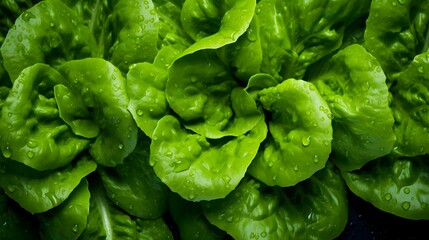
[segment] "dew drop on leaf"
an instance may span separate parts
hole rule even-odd
[[[410,202],[407,201],[403,201],[405,202],[402,202],[401,207],[405,210],[409,210],[410,206]]]

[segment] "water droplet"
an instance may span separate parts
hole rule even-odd
[[[7,187],[8,191],[12,193],[16,191],[18,187],[15,185],[10,185]]]
[[[27,144],[28,147],[30,148],[34,148],[38,146],[38,143],[36,141],[30,140],[29,140]]]
[[[409,194],[410,192],[410,188],[406,187],[405,187],[403,191],[404,191],[405,194]]]
[[[158,136],[157,135],[153,135],[152,139],[156,141],[157,139],[158,141]]]
[[[392,1],[391,4],[394,8],[397,4],[396,2]]]
[[[50,22],[49,26],[52,28],[55,26],[54,22]]]
[[[314,163],[318,163],[319,161],[319,159],[318,155],[314,155],[313,161]]]
[[[294,165],[293,169],[296,173],[299,169],[299,167],[296,163],[295,166]]]
[[[123,144],[119,144],[118,147],[121,151],[124,147],[124,145]]]
[[[79,231],[79,227],[76,223],[72,228],[72,230],[75,234],[76,233]]]
[[[196,196],[193,194],[191,194],[187,197],[191,200],[195,199]]]
[[[272,180],[275,181],[277,180],[277,175],[273,175]]]
[[[326,146],[328,146],[330,142],[327,140],[326,140],[322,143]]]
[[[390,193],[386,193],[384,196],[384,198],[386,201],[390,201],[392,199],[392,195]]]
[[[249,28],[247,32],[247,38],[248,40],[253,42],[257,40],[257,36],[256,31],[253,30],[253,28]]]
[[[365,82],[365,83],[361,85],[362,92],[363,91],[368,91],[370,89],[370,85],[369,82]]]
[[[5,158],[10,158],[12,155],[12,151],[10,147],[8,146],[6,146],[3,151],[3,154]]]
[[[410,202],[407,201],[403,201],[405,202],[402,202],[401,207],[405,210],[409,210],[410,206]]]
[[[136,113],[138,116],[142,116],[144,113],[142,109],[138,109],[137,108]]]
[[[133,210],[134,207],[133,204],[130,204],[128,208],[129,210]]]
[[[272,166],[273,168],[274,162],[270,161],[269,160],[268,165],[271,169]]]
[[[227,222],[231,223],[234,219],[232,216],[230,216],[227,218]]]
[[[178,173],[181,172],[188,170],[190,167],[190,163],[186,160],[179,160],[174,163],[174,172]]]
[[[231,178],[230,177],[225,175],[225,176],[222,177],[222,178],[225,183],[229,183],[231,180]]]
[[[307,136],[309,137],[303,137],[301,141],[302,145],[305,147],[309,146],[311,142],[311,136]]]
[[[417,71],[420,73],[424,73],[424,69],[421,65],[420,67],[418,67]]]
[[[398,0],[398,2],[399,4],[404,5],[405,4],[405,0]]]
[[[32,159],[34,157],[35,153],[32,151],[28,151],[27,153],[27,157],[30,159]]]

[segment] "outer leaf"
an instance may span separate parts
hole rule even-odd
[[[178,231],[180,239],[193,240],[198,240],[203,238],[206,240],[215,240],[224,239],[226,233],[210,223],[203,214],[203,210],[201,204],[199,203],[188,201],[185,200],[178,195],[174,194],[170,194],[170,204],[169,210],[174,221],[178,227]]]
[[[376,0],[372,1],[365,32],[365,46],[371,54],[375,56],[383,69],[389,78],[405,69],[408,64],[412,61],[414,57],[420,53],[427,51],[429,44],[429,35],[427,34],[429,30],[429,1],[425,0],[402,0],[397,2],[388,0]]]
[[[333,114],[333,153],[342,157],[336,158],[335,163],[343,170],[349,170],[358,169],[368,162],[389,153],[392,149],[395,142],[395,136],[392,129],[394,120],[389,104],[389,94],[386,82],[386,78],[375,58],[367,52],[362,46],[354,44],[349,46],[335,54],[332,58],[312,68],[307,79],[313,83],[327,102]]]
[[[90,193],[88,187],[88,183],[86,179],[82,179],[81,183],[72,192],[67,200],[57,207],[47,212],[38,215],[38,218],[41,224],[41,237],[44,239],[77,239],[83,231],[87,224],[87,219],[89,212]]]
[[[205,216],[213,224],[225,231],[237,240],[247,239],[335,239],[344,229],[347,222],[348,209],[347,202],[347,196],[344,184],[340,176],[336,171],[331,163],[328,166],[315,174],[309,179],[290,188],[268,187],[254,179],[245,178],[239,186],[230,194],[226,198],[202,203]]]
[[[0,127],[1,137],[0,146],[4,156],[23,163],[35,169],[40,170],[52,169],[66,165],[88,146],[89,141],[74,135],[58,115],[58,110],[53,91],[54,86],[65,82],[64,78],[54,69],[44,64],[36,64],[25,69],[15,81],[4,103],[0,120]]]
[[[157,175],[171,190],[178,193],[185,199],[195,201],[206,200],[210,200],[224,197],[235,188],[243,177],[248,167],[255,156],[260,144],[266,136],[266,127],[265,122],[261,120],[251,131],[244,135],[232,138],[219,139],[211,142],[201,135],[189,133],[181,127],[180,122],[173,116],[167,115],[159,121],[152,137],[152,141],[150,151],[150,163],[153,167]]]
[[[90,203],[90,210],[86,227],[79,239],[86,240],[100,239],[111,240],[121,239],[128,240],[133,240],[137,239],[138,235],[136,222],[128,215],[116,208],[113,204],[107,197],[102,185],[101,184],[98,179],[94,178],[91,182],[90,187],[91,196]]]
[[[14,161],[6,160],[1,164],[4,164],[4,173],[0,175],[0,187],[4,189],[7,195],[18,203],[24,209],[31,213],[38,213],[45,212],[59,205],[67,199],[72,192],[79,184],[83,178],[95,170],[96,163],[84,157],[76,162],[76,164],[63,167],[54,171],[48,171],[40,172]]]
[[[269,136],[258,154],[249,169],[249,173],[256,178],[268,185],[291,186],[308,178],[316,172],[324,167],[331,151],[332,132],[331,115],[328,105],[319,93],[313,84],[301,80],[289,79],[276,86],[261,90],[259,93],[259,99],[265,109],[271,113],[271,118],[267,119],[269,126]]]
[[[87,28],[78,16],[61,1],[53,0],[42,1],[26,11],[17,19],[14,26],[10,29],[2,46],[1,51],[4,61],[4,65],[12,81],[16,79],[23,69],[36,63],[46,63],[53,66],[57,66],[64,62],[69,60],[90,57],[95,55],[94,51],[96,44],[95,40],[88,27]]]
[[[427,155],[409,158],[389,156],[378,159],[365,165],[362,169],[350,172],[343,172],[342,175],[348,186],[353,193],[372,204],[383,211],[405,218],[412,219],[429,219],[429,165],[427,162]]]
[[[397,138],[394,149],[394,152],[401,155],[410,156],[429,154],[429,52],[415,56],[415,58],[404,71],[398,74],[397,83],[391,90],[393,97],[392,107],[395,119],[394,126],[394,131]]]
[[[243,34],[249,26],[254,14],[256,4],[256,0],[234,0],[214,1],[210,0],[206,1],[196,0],[187,0],[183,5],[181,13],[181,22],[184,29],[196,42],[187,49],[182,55],[190,54],[203,49],[217,49],[231,43],[235,42],[239,36]]]
[[[126,81],[119,70],[109,62],[102,59],[92,58],[70,61],[60,66],[59,71],[69,82],[67,88],[76,95],[80,95],[83,103],[91,114],[91,118],[94,123],[91,125],[98,125],[100,132],[91,146],[89,150],[93,158],[99,163],[106,166],[114,166],[119,163],[134,150],[137,139],[137,127],[134,120],[129,112],[127,108],[129,99],[126,90]],[[59,106],[60,111],[68,111],[67,106]],[[75,113],[73,121],[78,120],[81,113]],[[67,95],[56,95],[56,98],[62,98],[67,97]],[[58,100],[59,104],[68,102],[63,100]],[[70,117],[72,113],[68,112],[66,115]]]
[[[99,172],[108,197],[112,201],[126,212],[133,216],[146,219],[153,219],[161,217],[167,209],[167,188],[156,175],[149,163],[149,157],[150,139],[144,135],[140,135],[137,147],[125,160],[123,164],[117,166],[113,169],[107,168],[99,168]]]
[[[309,0],[290,1],[276,0],[260,0],[256,9],[256,17],[260,19],[261,36],[263,59],[261,66],[261,71],[282,79],[294,78],[301,79],[304,75],[308,66],[339,48],[341,44],[344,32],[344,28],[368,11],[370,0],[360,1]]]
[[[3,240],[11,240],[22,239],[35,240],[39,239],[36,219],[31,214],[27,212],[23,209],[16,206],[5,194],[2,189],[0,192],[0,222],[2,223],[0,226],[0,238]]]
[[[150,220],[136,219],[137,228],[138,234],[138,240],[174,240],[173,235],[167,225],[162,218],[156,218],[158,219]]]
[[[194,54],[183,57],[175,61],[169,70],[169,77],[166,87],[166,96],[171,108],[185,121],[184,125],[189,129],[208,138],[220,138],[226,136],[238,136],[247,132],[255,126],[261,118],[262,114],[257,107],[255,102],[250,95],[241,88],[237,86],[237,82],[232,78],[227,69],[220,61],[213,51],[202,51]]]

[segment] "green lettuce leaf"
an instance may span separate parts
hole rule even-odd
[[[202,203],[204,214],[211,223],[230,234],[236,240],[247,239],[335,239],[345,228],[348,218],[348,209],[346,189],[340,175],[329,161],[327,167],[315,174],[309,179],[289,188],[269,187],[252,178],[245,178],[235,190],[225,198]]]
[[[372,0],[369,15],[366,24],[365,37],[365,47],[370,53],[376,57],[389,79],[398,73],[403,71],[416,55],[427,51],[429,46],[429,1],[425,0],[402,0],[398,1],[382,0]]]
[[[177,193],[185,199],[193,201],[210,200],[224,197],[233,190],[244,176],[248,167],[255,156],[260,144],[266,136],[267,128],[265,122],[262,120],[251,130],[247,134],[236,137],[231,137],[213,140],[211,141],[198,134],[191,133],[183,128],[178,119],[171,115],[167,115],[160,120],[154,132],[150,149],[150,163],[153,167],[157,175],[172,191]]]
[[[23,70],[19,76],[15,81],[3,105],[0,121],[0,125],[1,139],[0,144],[1,150],[4,156],[20,162],[38,170],[45,170],[57,168],[65,165],[72,161],[78,154],[87,148],[90,142],[88,140],[75,135],[63,120],[59,117],[57,103],[54,97],[53,89],[56,84],[66,83],[62,75],[52,68],[44,64],[35,64]]]
[[[96,136],[95,140],[90,146],[89,150],[95,161],[105,166],[114,166],[122,162],[124,158],[130,154],[136,146],[138,129],[134,120],[127,108],[129,100],[126,89],[126,80],[122,75],[118,68],[109,62],[99,58],[86,58],[88,59],[74,60],[63,64],[57,69],[68,82],[59,89],[62,91],[56,91],[55,95],[59,107],[60,115],[72,128],[75,134],[85,133],[89,127],[88,132],[99,132]],[[70,101],[69,96],[73,99],[80,98],[82,101],[72,101],[76,104],[82,104],[73,108],[69,108]],[[76,111],[76,109],[88,109],[86,112],[82,111]],[[57,86],[54,90],[59,90]]]
[[[427,161],[427,155],[412,157],[401,157],[390,155],[368,163],[362,169],[349,172],[342,172],[342,175],[349,189],[358,196],[381,210],[404,218],[417,220],[418,219],[429,219],[429,165]]]
[[[124,160],[123,164],[118,165],[114,168],[97,168],[109,199],[126,212],[133,216],[146,219],[153,219],[161,217],[167,209],[167,201],[168,189],[158,178],[149,164],[149,158],[150,138],[140,134],[136,149]]]
[[[376,59],[371,55],[360,45],[352,44],[338,52],[330,58],[311,68],[306,78],[316,86],[322,96],[326,100],[333,115],[333,154],[343,156],[334,159],[335,164],[343,170],[352,170],[360,168],[368,162],[391,152],[396,139],[393,129],[394,118],[389,105],[389,92],[386,83],[386,77]]]
[[[173,193],[174,194],[170,194],[169,203],[169,211],[172,217],[178,228],[178,232],[180,239],[193,240],[198,240],[203,238],[206,240],[214,240],[225,239],[226,233],[210,223],[205,216],[202,208],[201,203],[197,202],[188,201],[182,198],[178,195]]]
[[[58,206],[66,200],[81,181],[85,177],[96,169],[96,163],[84,155],[74,163],[55,170],[42,171],[38,171],[28,167],[18,162],[8,159],[2,160],[2,174],[0,174],[0,187],[5,191],[7,195],[15,201],[24,209],[31,213],[40,213],[45,212]]]
[[[395,120],[394,125],[394,131],[397,138],[394,148],[394,152],[400,155],[409,156],[423,155],[429,153],[429,52],[417,55],[404,71],[397,75],[396,83],[391,89],[393,100],[391,106],[393,110]]]
[[[302,80],[289,79],[275,86],[261,90],[258,95],[264,109],[270,113],[266,120],[269,127],[269,134],[251,165],[248,172],[253,176],[266,184],[271,186],[276,185],[285,187],[293,185],[308,178],[316,172],[324,167],[331,151],[332,132],[331,117],[331,113],[327,104],[321,96],[313,84]],[[261,82],[270,82],[271,77],[269,75],[267,81],[263,81],[262,76],[257,79]]]
[[[184,121],[185,127],[208,138],[220,138],[226,136],[238,136],[247,132],[255,126],[262,117],[262,113],[258,108],[254,100],[243,88],[239,87],[237,83],[213,51],[206,50],[182,57],[175,61],[170,68],[165,92],[167,100],[170,106]]]
[[[209,0],[205,1],[197,0],[189,0],[184,2],[180,17],[182,26],[186,33],[195,41],[183,54],[184,55],[190,54],[203,49],[216,49],[232,43],[236,41],[238,37],[244,33],[248,27],[254,15],[256,4],[255,0],[232,0],[215,1]]]
[[[370,2],[369,0],[361,1],[339,1],[325,0],[321,1],[317,0],[306,1],[260,0],[256,8],[256,13],[255,17],[259,19],[262,54],[262,60],[260,68],[261,72],[269,74],[280,80],[284,79],[293,78],[301,79],[304,75],[308,66],[334,51],[340,47],[342,42],[345,27],[367,12]]]
[[[76,188],[64,202],[55,208],[45,213],[37,214],[41,227],[41,239],[66,239],[75,240],[80,236],[87,224],[87,219],[89,212],[90,193],[88,187],[88,182],[85,178],[80,183]]]
[[[9,31],[1,48],[1,53],[3,57],[3,63],[12,81],[16,79],[23,69],[37,63],[46,63],[52,66],[57,66],[69,60],[95,56],[96,42],[88,27],[84,25],[82,21],[77,14],[60,1],[54,0],[42,1],[19,16],[14,25]]]

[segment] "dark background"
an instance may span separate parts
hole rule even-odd
[[[359,198],[354,194],[349,192],[349,221],[344,232],[336,240],[406,240],[429,239],[429,220],[410,220],[401,218],[388,213],[382,212],[369,203]]]

